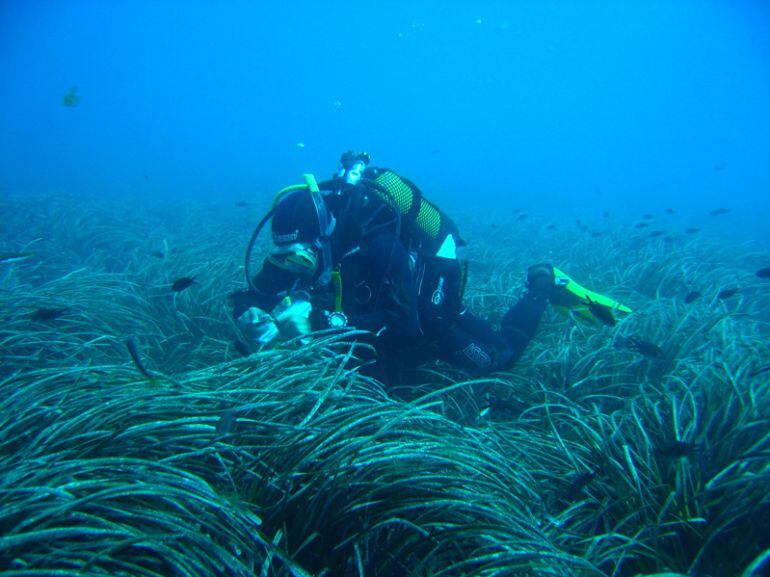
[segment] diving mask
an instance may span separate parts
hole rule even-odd
[[[301,243],[294,243],[279,248],[270,255],[268,259],[271,263],[277,267],[295,274],[311,274],[316,271],[318,264],[318,256],[316,250],[311,246]]]

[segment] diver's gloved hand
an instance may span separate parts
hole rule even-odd
[[[260,346],[264,346],[272,342],[280,333],[275,321],[272,316],[263,310],[257,307],[249,307],[237,320],[239,326],[250,338]]]
[[[530,295],[538,299],[544,298],[548,299],[551,295],[555,286],[555,278],[553,266],[547,263],[532,265],[528,268],[527,279],[527,288]]]
[[[307,335],[311,330],[310,314],[312,310],[312,306],[309,300],[301,296],[285,297],[272,311],[273,317],[282,337],[287,339]]]

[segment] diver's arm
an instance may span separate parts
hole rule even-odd
[[[366,272],[370,286],[374,287],[374,310],[365,314],[350,315],[349,325],[378,334],[382,340],[397,342],[399,346],[409,346],[416,342],[420,335],[417,305],[417,297],[412,277],[408,254],[402,243],[391,234],[382,234],[376,236],[368,245],[365,258]]]
[[[266,259],[261,269],[253,278],[254,290],[250,289],[237,292],[233,295],[234,318],[239,318],[250,308],[255,307],[265,311],[270,311],[286,296],[290,293],[297,281],[296,277],[277,267]]]

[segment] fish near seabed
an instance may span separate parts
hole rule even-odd
[[[156,380],[156,375],[147,369],[143,363],[135,340],[133,336],[126,338],[125,343],[128,351],[135,365],[141,374],[151,381]]]
[[[694,290],[687,293],[684,298],[684,303],[686,304],[690,304],[695,301],[699,299],[702,295],[701,291]]]
[[[717,295],[718,299],[722,300],[730,298],[734,296],[740,292],[740,288],[730,288],[721,290]]]
[[[233,345],[235,349],[241,356],[246,357],[250,355],[250,352],[247,344],[240,340],[234,340]]]
[[[67,308],[54,308],[42,307],[37,309],[29,316],[30,320],[40,322],[45,322],[57,319],[71,311]]]
[[[770,372],[770,365],[765,365],[757,368],[751,371],[748,375],[750,378],[758,376],[768,372]]]
[[[173,282],[171,289],[174,292],[180,292],[188,288],[194,284],[197,284],[193,277],[181,277]]]
[[[677,440],[673,440],[654,445],[654,452],[662,457],[673,459],[684,458],[698,453],[702,451],[702,446],[698,443]]]
[[[646,357],[655,359],[663,357],[664,352],[660,347],[654,343],[634,336],[629,336],[625,337],[617,337],[615,344],[618,349],[626,349],[640,354]]]
[[[226,409],[221,415],[217,421],[215,428],[215,430],[218,436],[227,436],[233,429],[237,422],[237,415],[235,409]]]
[[[599,304],[590,299],[590,297],[586,296],[586,303],[589,308],[596,319],[606,326],[615,326],[617,322],[610,309]]]
[[[80,97],[77,93],[77,86],[73,86],[64,96],[62,102],[63,106],[68,107],[74,107],[78,105],[80,101]]]

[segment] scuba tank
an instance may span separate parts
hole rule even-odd
[[[371,157],[367,152],[356,153],[348,150],[340,156],[340,168],[334,180],[318,184],[321,189],[327,188],[335,189],[338,196],[354,195],[363,192],[378,198],[392,208],[399,229],[397,235],[408,248],[437,255],[451,234],[450,243],[455,247],[460,247],[466,244],[460,236],[458,227],[434,204],[424,197],[419,188],[413,183],[390,169],[370,166]],[[353,218],[361,218],[359,214]]]

